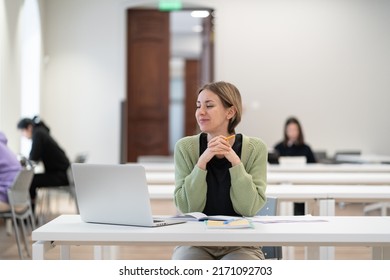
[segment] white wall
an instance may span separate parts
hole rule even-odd
[[[5,47],[7,40],[7,29],[6,16],[6,12],[4,4],[4,2],[0,2],[0,128],[1,130],[2,118],[3,118],[1,113],[3,105],[2,101],[4,93],[4,81],[5,63],[3,63],[3,62],[6,56],[5,51]]]
[[[120,11],[118,4],[113,1],[101,0],[69,0],[52,0],[46,1],[45,10],[45,48],[44,86],[42,98],[42,116],[52,129],[52,134],[64,147],[69,157],[73,159],[78,152],[88,152],[90,162],[100,162],[115,163],[119,162],[120,132],[120,103],[124,96],[124,83],[119,51],[120,31],[118,18]]]
[[[0,89],[0,128],[6,135],[8,139],[8,145],[15,153],[19,152],[20,141],[20,135],[16,128],[17,123],[20,117],[20,44],[19,40],[20,20],[20,14],[22,6],[24,0],[4,0],[0,2]]]
[[[348,0],[328,1],[317,0],[311,1],[299,0],[291,1],[276,0],[272,1],[246,1],[250,7],[244,10],[240,8],[240,15],[234,16],[237,10],[231,1],[218,7],[216,24],[216,67],[218,79],[234,81],[242,91],[246,112],[241,128],[244,132],[262,137],[271,146],[281,137],[285,119],[290,115],[295,115],[302,121],[307,142],[315,149],[326,149],[330,151],[341,149],[361,149],[367,153],[381,153],[390,154],[389,142],[390,138],[390,93],[390,33],[387,29],[390,25],[390,1],[352,1]]]
[[[336,149],[356,148],[368,153],[390,154],[389,103],[390,75],[390,34],[387,30],[390,22],[390,2],[377,0],[340,0],[336,1],[320,0],[249,0],[237,1],[198,0],[197,4],[216,8],[216,79],[230,81],[236,84],[242,93],[245,110],[244,119],[238,130],[247,134],[262,137],[270,147],[281,138],[284,121],[290,114],[299,117],[303,125],[307,142],[315,149],[327,149],[331,154]],[[88,0],[45,0],[45,19],[44,45],[47,62],[43,72],[42,117],[46,119],[55,136],[63,145],[71,157],[81,151],[89,152],[91,162],[119,162],[120,102],[125,97],[125,14],[124,9],[142,2],[153,3],[158,1]]]

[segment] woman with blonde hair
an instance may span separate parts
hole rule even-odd
[[[174,197],[177,208],[183,213],[194,212],[202,212],[207,215],[253,216],[262,208],[266,201],[265,191],[266,189],[267,147],[260,138],[250,137],[236,132],[236,127],[241,122],[242,110],[241,96],[238,89],[232,84],[225,82],[217,82],[204,85],[199,91],[196,104],[197,108],[195,115],[201,134],[182,138],[176,143],[174,155],[175,163],[175,186]],[[235,246],[218,247],[214,246],[180,246],[175,249],[172,259],[265,259],[259,246],[249,246],[245,247]]]

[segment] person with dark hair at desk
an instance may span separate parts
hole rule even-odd
[[[11,151],[7,145],[8,141],[4,133],[0,131],[0,211],[8,211],[10,208],[8,198],[8,190],[12,185],[16,177],[22,169],[22,166],[18,160],[15,154]]]
[[[286,120],[284,128],[284,140],[275,145],[274,149],[276,150],[279,156],[291,157],[296,156],[302,156],[306,157],[306,163],[316,163],[315,157],[309,145],[305,143],[303,131],[300,123],[296,117],[291,117]],[[294,203],[294,215],[304,215],[305,210],[304,207],[304,203]]]
[[[174,155],[175,167],[175,184],[174,199],[177,207],[182,213],[195,212],[202,212],[207,215],[253,216],[262,208],[266,201],[266,184],[267,150],[266,146],[259,138],[251,137],[241,134],[236,134],[235,129],[241,119],[242,111],[241,96],[238,90],[234,85],[224,82],[216,82],[204,85],[199,91],[196,104],[197,108],[195,114],[201,133],[197,135],[182,138],[176,143]],[[264,259],[264,254],[259,246],[226,246],[222,247],[214,246],[180,246],[175,249],[172,259],[222,260],[243,259]]]
[[[67,170],[70,166],[70,162],[64,151],[53,138],[50,134],[50,130],[40,118],[36,116],[32,119],[24,118],[18,122],[17,127],[25,138],[32,140],[32,145],[29,157],[29,160],[35,162],[42,162],[45,170],[43,174],[35,174],[32,181],[30,189],[31,202],[34,210],[36,196],[38,187],[51,187],[66,186],[69,184],[67,174]]]

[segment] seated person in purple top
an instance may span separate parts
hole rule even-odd
[[[275,145],[274,149],[278,154],[278,156],[305,156],[308,163],[316,163],[315,157],[309,145],[305,144],[304,138],[303,131],[300,123],[297,118],[293,117],[287,118],[284,128],[284,140]],[[304,215],[304,203],[294,203],[294,215]]]
[[[11,151],[7,145],[8,141],[4,133],[0,131],[0,211],[8,211],[10,208],[8,202],[8,197],[7,193],[8,189],[12,186],[12,184],[22,168],[22,167],[15,154]]]

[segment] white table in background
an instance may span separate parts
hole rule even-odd
[[[175,168],[174,163],[142,163],[142,162],[138,164],[144,165],[146,172],[174,172]]]
[[[311,172],[332,172],[330,173],[339,172],[352,172],[369,173],[373,172],[375,173],[390,172],[390,164],[372,164],[368,163],[358,164],[345,163],[341,164],[330,164],[311,163],[302,165],[288,164],[284,165],[276,164],[268,164],[267,171],[270,172]],[[146,172],[174,172],[175,168],[173,163],[141,163],[145,168]]]
[[[304,216],[273,216],[261,217],[266,221],[287,220],[291,221],[297,220],[302,222],[272,223],[255,223],[255,229],[207,229],[203,223],[193,222],[156,228],[152,228],[112,225],[86,223],[82,222],[79,215],[62,215],[37,229],[32,232],[33,247],[32,251],[34,260],[44,259],[46,252],[56,246],[60,246],[60,259],[69,259],[71,255],[70,249],[72,245],[87,245],[106,246],[117,245],[121,246],[130,245],[188,245],[211,246],[312,246],[370,246],[374,248],[373,258],[390,258],[389,248],[390,244],[390,217],[326,217],[327,222],[309,222],[318,219],[318,217]],[[328,256],[321,256],[322,259]]]
[[[266,194],[268,196],[278,197],[279,202],[303,202],[311,200],[316,200],[318,205],[318,212],[320,216],[335,216],[335,211],[336,201],[351,202],[361,202],[365,203],[376,202],[390,201],[390,185],[299,185],[284,184],[280,185],[267,185]],[[151,200],[152,199],[173,200],[175,185],[148,185]],[[292,209],[289,210],[291,211],[285,210],[280,211],[282,215],[288,215],[292,214]]]
[[[390,173],[390,164],[349,164],[345,163],[341,164],[322,164],[316,163],[312,164],[310,163],[303,165],[282,165],[272,164],[268,165],[267,171],[270,172],[283,172],[281,173],[288,172],[314,172],[343,173],[359,172],[362,173],[379,173],[386,172]]]
[[[293,172],[276,173],[269,172],[267,175],[267,184],[281,184],[285,183],[298,184],[307,184],[312,185],[319,184],[326,185],[324,184],[343,185],[385,185],[390,184],[390,173],[370,173],[348,172],[326,172],[328,173],[320,172],[301,172],[297,173]]]
[[[370,173],[348,172],[331,172],[327,173],[321,172],[268,172],[267,177],[267,184],[283,184],[287,183],[294,184],[330,184],[339,185],[343,184],[354,185],[367,185],[365,184],[374,185],[383,185],[390,184],[390,173],[383,172],[381,173]],[[148,185],[164,185],[162,184],[174,185],[175,181],[174,174],[173,172],[146,172],[146,176]]]
[[[383,163],[390,163],[390,156],[385,155],[367,154],[364,154],[360,155],[339,155],[337,156],[337,160],[345,162],[358,163],[368,164]]]

